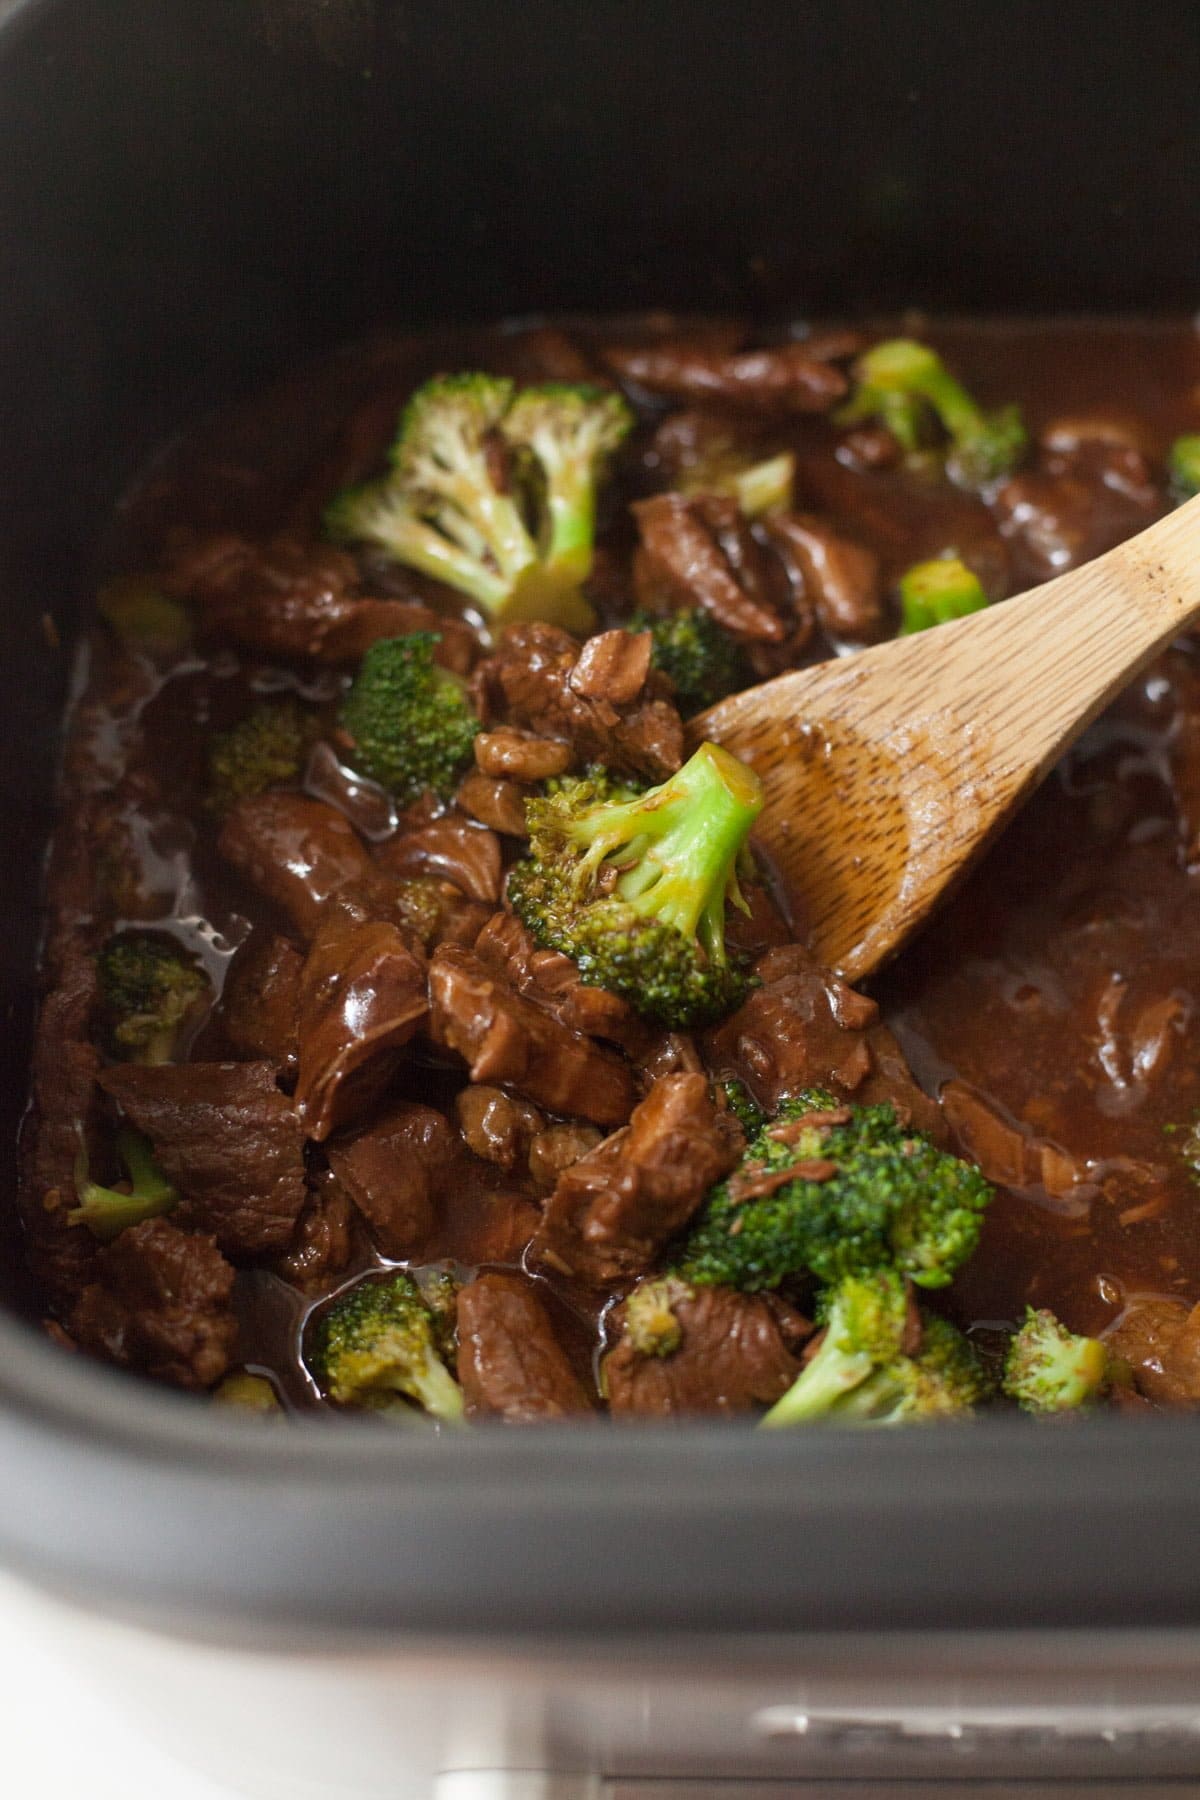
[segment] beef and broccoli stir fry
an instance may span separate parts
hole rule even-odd
[[[792,668],[991,606],[1112,546],[1200,488],[1200,345],[1188,325],[928,325],[774,332],[658,317],[375,341],[198,430],[144,472],[114,521],[66,754],[20,1212],[50,1334],[66,1347],[263,1415],[350,1410],[393,1423],[719,1415],[774,1429],[952,1419],[997,1406],[1034,1414],[1200,1405],[1200,659],[1184,638],[1090,731],[971,881],[869,994],[818,965],[753,832],[763,797],[754,771],[706,739],[700,713],[723,696]]]

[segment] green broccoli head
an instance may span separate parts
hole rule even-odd
[[[768,1116],[753,1098],[744,1083],[737,1079],[732,1078],[719,1081],[716,1085],[723,1095],[727,1108],[738,1119],[748,1140],[758,1135],[768,1120]]]
[[[1028,1308],[1024,1322],[1011,1340],[1005,1361],[1002,1382],[1003,1391],[1024,1410],[1036,1414],[1049,1414],[1085,1407],[1103,1396],[1110,1383],[1110,1358],[1106,1346],[1095,1338],[1072,1334],[1050,1310]]]
[[[739,509],[746,518],[752,519],[789,508],[792,502],[796,463],[794,453],[786,451],[750,464],[732,443],[718,440],[697,460],[681,473],[678,490],[688,495],[719,494],[736,500]]]
[[[1173,495],[1178,503],[1182,503],[1200,492],[1200,434],[1186,434],[1175,439],[1171,447],[1168,460],[1168,473]]]
[[[354,767],[386,788],[403,805],[429,789],[443,799],[450,798],[471,759],[479,724],[471,708],[463,682],[434,662],[437,634],[423,632],[378,641],[368,648],[342,709],[341,724],[354,743],[349,758]]]
[[[544,619],[571,630],[588,631],[595,619],[580,589],[592,565],[597,487],[608,456],[631,428],[634,416],[617,393],[586,387],[548,386],[515,391],[512,381],[479,372],[432,380],[412,396],[403,415],[387,476],[336,496],[325,514],[326,533],[336,541],[372,545],[394,559],[443,581],[473,599],[494,625],[521,619]],[[503,473],[506,460],[515,464],[515,482]]]
[[[650,631],[652,664],[668,676],[674,685],[679,710],[687,717],[751,683],[754,677],[742,647],[702,609],[686,609],[659,616],[638,611],[629,620],[626,629],[632,633]]]
[[[211,986],[200,968],[173,939],[133,931],[113,937],[97,956],[99,1008],[109,1050],[121,1060],[150,1064],[166,1063],[172,1059],[183,1027],[211,996]]]
[[[814,1088],[782,1104],[778,1118],[752,1138],[737,1172],[712,1190],[673,1261],[685,1280],[752,1290],[773,1288],[789,1277],[811,1275],[828,1284],[891,1266],[923,1288],[943,1287],[974,1250],[991,1190],[977,1169],[940,1150],[925,1137],[902,1128],[891,1104],[840,1107],[829,1093]]]
[[[75,1170],[76,1207],[68,1213],[69,1224],[86,1226],[101,1242],[110,1242],[127,1228],[172,1210],[180,1196],[156,1163],[148,1140],[127,1126],[117,1133],[116,1149],[127,1178],[123,1187],[107,1187],[89,1179],[86,1151],[80,1151]]]
[[[970,1345],[949,1323],[923,1312],[914,1316],[906,1282],[894,1268],[884,1267],[869,1274],[845,1277],[822,1297],[823,1338],[792,1386],[761,1420],[764,1427],[779,1428],[825,1419],[850,1423],[898,1424],[969,1414],[986,1393],[986,1382]],[[915,1348],[908,1347],[914,1334],[919,1340]]]
[[[672,1274],[642,1281],[629,1293],[625,1305],[624,1335],[637,1353],[643,1356],[665,1357],[674,1354],[682,1341],[682,1330],[674,1309],[681,1301],[690,1298],[692,1291],[688,1284]]]
[[[901,578],[898,589],[901,606],[901,635],[908,635],[966,616],[987,606],[987,598],[977,575],[955,555],[927,561],[911,566]]]
[[[537,943],[572,957],[584,982],[622,995],[643,1015],[680,1030],[719,1016],[737,1004],[747,988],[746,974],[727,957],[724,934],[725,905],[743,905],[736,868],[763,802],[761,786],[753,772],[719,747],[706,742],[670,780],[632,799],[597,800],[592,782],[562,783],[554,793],[527,803],[531,857],[512,869],[508,897]]]
[[[1008,474],[1023,455],[1028,439],[1017,407],[1011,406],[985,413],[948,371],[939,356],[930,347],[910,339],[893,339],[874,346],[859,359],[855,369],[858,386],[837,417],[842,424],[878,417],[908,453],[921,447],[925,415],[931,411],[949,440],[946,461],[947,473],[960,485],[974,490]]]
[[[364,1279],[335,1300],[318,1323],[310,1359],[312,1369],[332,1400],[341,1405],[382,1411],[401,1418],[412,1413],[413,1405],[443,1424],[457,1424],[463,1419],[463,1393],[447,1367],[439,1343],[441,1326],[413,1276],[396,1270],[382,1280]]]
[[[213,1402],[223,1407],[232,1407],[247,1414],[279,1419],[283,1417],[283,1409],[276,1390],[269,1378],[243,1369],[228,1374],[211,1393]]]
[[[230,729],[213,735],[208,750],[209,787],[206,804],[219,815],[224,815],[241,799],[252,797],[275,787],[298,783],[319,730],[316,718],[293,697],[257,702],[247,714]]]

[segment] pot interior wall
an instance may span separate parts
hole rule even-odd
[[[1117,1],[918,1],[896,8],[855,0],[831,8],[752,0],[738,8],[657,0],[527,0],[517,9],[474,0],[181,0],[29,0],[0,10],[0,556],[0,793],[5,847],[0,866],[0,1193],[12,1187],[12,1150],[25,1091],[40,863],[68,653],[51,647],[47,614],[67,645],[97,523],[140,458],[197,410],[371,324],[664,304],[772,315],[918,304],[940,309],[1105,310],[1190,306],[1199,288],[1200,16],[1185,0],[1135,10]],[[13,1255],[0,1294],[18,1300]]]

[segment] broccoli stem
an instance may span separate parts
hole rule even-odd
[[[125,1126],[116,1136],[117,1153],[129,1179],[130,1191],[126,1193],[91,1181],[88,1177],[86,1153],[81,1152],[76,1165],[75,1182],[78,1204],[68,1215],[69,1224],[83,1224],[101,1241],[110,1242],[130,1227],[168,1211],[178,1202],[179,1194],[155,1162],[151,1146],[141,1134]]]
[[[976,574],[957,557],[944,557],[920,563],[910,568],[900,580],[899,589],[902,616],[901,635],[910,635],[970,614],[988,606],[987,597]]]
[[[1187,434],[1176,438],[1169,453],[1168,468],[1172,489],[1177,499],[1181,502],[1200,492],[1200,434]]]

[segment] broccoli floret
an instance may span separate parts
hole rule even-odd
[[[899,1424],[969,1414],[987,1391],[982,1371],[967,1341],[948,1322],[923,1313],[913,1320],[906,1285],[896,1270],[885,1268],[868,1275],[845,1278],[822,1298],[823,1340],[789,1390],[760,1421],[771,1429],[826,1419],[854,1423]],[[919,1347],[906,1353],[906,1341],[915,1324],[921,1333]]]
[[[463,1397],[438,1348],[438,1322],[411,1275],[397,1270],[382,1280],[363,1280],[335,1301],[318,1324],[311,1360],[314,1371],[333,1401],[346,1406],[369,1408],[399,1417],[412,1414],[412,1402],[428,1415],[446,1424],[458,1424],[463,1418]]]
[[[1101,1398],[1110,1384],[1109,1354],[1105,1344],[1094,1338],[1072,1334],[1050,1310],[1028,1308],[1023,1323],[1011,1341],[1005,1361],[1002,1381],[1003,1391],[1024,1410],[1039,1415],[1081,1408]]]
[[[521,619],[544,619],[572,630],[588,631],[595,620],[579,588],[591,569],[597,487],[606,460],[631,428],[634,416],[620,395],[605,389],[551,385],[515,391],[512,381],[479,372],[435,379],[413,395],[403,415],[387,476],[337,496],[324,515],[327,533],[337,541],[371,544],[396,560],[442,580],[474,600],[494,625]],[[515,465],[511,487],[497,470],[506,450]]]
[[[702,609],[686,609],[659,616],[639,611],[628,620],[627,629],[632,633],[650,631],[652,664],[672,679],[680,712],[686,717],[749,685],[754,677],[742,647]]]
[[[735,1079],[726,1079],[716,1084],[723,1093],[728,1108],[739,1121],[748,1139],[757,1136],[767,1122],[767,1115],[755,1101],[742,1081]]]
[[[977,575],[957,557],[943,557],[913,565],[898,582],[901,607],[901,635],[909,635],[965,616],[988,606],[987,598]]]
[[[690,1287],[676,1276],[668,1275],[642,1281],[631,1291],[625,1303],[624,1335],[639,1355],[661,1357],[670,1356],[680,1347],[682,1332],[674,1307],[691,1295]]]
[[[282,1407],[274,1387],[267,1377],[240,1370],[227,1375],[213,1391],[212,1400],[219,1405],[233,1407],[252,1413],[272,1417],[281,1417]]]
[[[479,723],[471,709],[463,681],[434,662],[437,634],[424,632],[378,641],[368,648],[342,709],[341,724],[354,743],[348,759],[357,770],[380,783],[403,805],[430,789],[441,798],[450,799],[471,757]]]
[[[1011,405],[986,414],[947,370],[940,357],[930,347],[909,339],[894,339],[875,346],[858,359],[855,370],[858,385],[853,396],[837,417],[842,424],[878,416],[908,453],[920,448],[926,407],[931,410],[950,440],[946,462],[947,472],[961,487],[978,488],[1009,473],[1025,450],[1027,437],[1018,409]]]
[[[319,729],[315,718],[291,696],[258,703],[231,729],[215,734],[208,747],[209,785],[207,801],[210,810],[224,816],[237,802],[282,785],[298,782]]]
[[[680,478],[680,491],[688,495],[716,493],[735,499],[742,514],[750,520],[791,506],[795,472],[795,457],[790,451],[747,465],[731,446],[717,446],[685,471]]]
[[[1172,444],[1168,460],[1168,472],[1173,495],[1179,504],[1200,492],[1200,434],[1188,434],[1178,437]]]
[[[555,794],[527,802],[531,859],[516,865],[509,878],[509,899],[538,944],[564,952],[576,962],[583,982],[623,995],[640,1013],[672,1028],[686,1028],[730,1011],[746,991],[747,977],[727,956],[724,935],[725,904],[743,905],[736,868],[763,802],[762,788],[753,772],[721,748],[706,742],[669,781],[631,800],[597,801],[592,782],[564,783]]]
[[[120,1060],[159,1065],[172,1059],[183,1027],[211,994],[211,986],[200,968],[173,940],[142,933],[126,933],[111,939],[98,956],[99,1002],[109,1048]]]
[[[155,1162],[151,1146],[144,1136],[125,1126],[117,1134],[116,1151],[127,1176],[127,1189],[106,1187],[89,1179],[86,1153],[81,1151],[75,1170],[76,1207],[67,1215],[70,1224],[86,1226],[100,1241],[109,1242],[127,1228],[169,1211],[178,1202],[179,1194]]]
[[[166,660],[179,655],[186,647],[191,637],[191,621],[185,605],[164,592],[153,577],[146,575],[116,577],[100,589],[97,601],[98,611],[126,647],[140,650],[155,660]]]
[[[679,1275],[695,1283],[729,1285],[748,1291],[773,1288],[788,1277],[809,1274],[828,1284],[891,1265],[922,1287],[944,1287],[975,1248],[991,1190],[977,1169],[940,1150],[926,1138],[902,1127],[891,1104],[840,1107],[825,1090],[811,1089],[782,1104],[777,1120],[754,1136],[735,1175],[714,1187],[673,1260]],[[794,1168],[794,1178],[774,1183]]]

